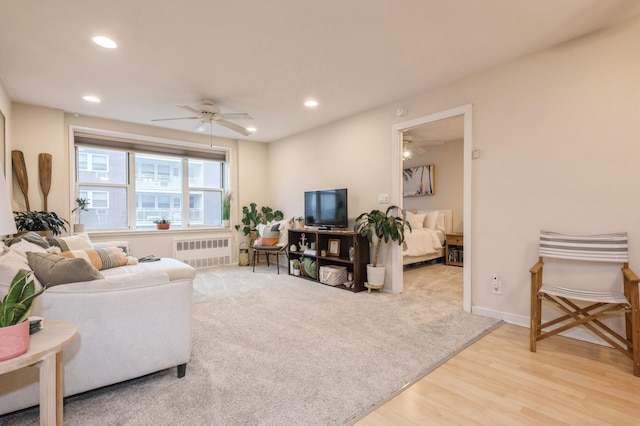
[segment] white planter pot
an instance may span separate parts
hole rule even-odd
[[[380,265],[373,267],[370,263],[367,266],[367,281],[369,285],[374,286],[383,286],[385,278],[385,265]]]
[[[74,231],[74,233],[83,233],[85,229],[85,225],[83,224],[75,224],[73,225]]]
[[[225,228],[229,228],[230,226],[230,220],[223,220],[222,223],[222,227]]]

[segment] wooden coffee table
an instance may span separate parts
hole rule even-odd
[[[74,324],[65,321],[45,320],[43,329],[30,336],[30,346],[27,352],[15,358],[0,362],[0,375],[22,368],[30,366],[38,366],[40,370],[40,425],[63,425],[63,350],[77,338],[77,328]]]

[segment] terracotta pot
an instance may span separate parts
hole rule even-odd
[[[157,229],[161,230],[165,230],[170,229],[170,224],[157,224]]]
[[[23,354],[28,350],[30,341],[29,330],[29,321],[22,321],[24,322],[11,326],[0,328],[0,361],[11,359]]]

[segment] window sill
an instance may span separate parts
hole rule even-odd
[[[171,228],[167,230],[150,229],[146,230],[114,230],[96,231],[88,230],[86,231],[90,237],[102,238],[105,237],[131,237],[152,235],[156,236],[165,235],[169,235],[200,234],[228,234],[232,232],[232,228],[212,227],[196,227],[192,228]]]

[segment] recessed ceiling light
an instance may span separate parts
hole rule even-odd
[[[101,102],[100,98],[90,95],[86,95],[88,96],[83,96],[83,99],[89,102],[96,103],[97,103]]]
[[[246,129],[247,131],[252,133],[256,131],[257,129],[254,127],[247,127]]]
[[[117,43],[114,42],[114,41],[107,37],[103,36],[96,36],[92,38],[93,42],[98,45],[105,48],[112,49],[117,47]]]
[[[309,108],[317,107],[319,103],[318,102],[318,101],[312,99],[308,99],[310,100],[305,101],[304,105]]]

